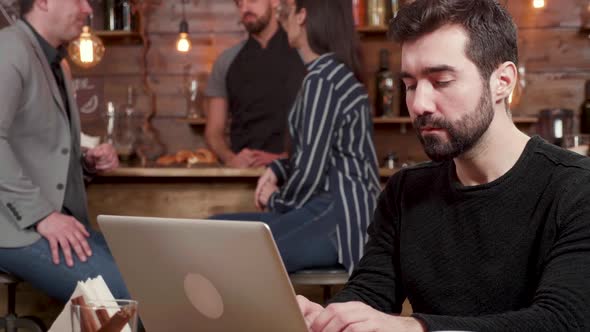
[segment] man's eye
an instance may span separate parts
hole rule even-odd
[[[412,91],[416,89],[416,84],[408,85],[406,83],[406,91]]]
[[[436,87],[445,87],[449,85],[452,81],[453,80],[448,80],[450,81],[436,81],[435,83]]]

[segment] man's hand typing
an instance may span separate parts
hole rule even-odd
[[[410,317],[403,317],[391,315],[378,311],[363,303],[359,302],[334,303],[325,308],[308,300],[302,296],[297,296],[297,300],[310,332],[354,332],[358,331],[387,332],[424,332],[425,328],[417,319]]]

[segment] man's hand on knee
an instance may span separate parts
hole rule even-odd
[[[82,224],[73,217],[56,212],[54,212],[48,216],[36,225],[36,229],[49,243],[54,264],[60,264],[59,253],[59,246],[62,249],[67,266],[72,267],[74,263],[72,255],[72,249],[83,263],[93,254],[88,243],[87,239],[90,235],[83,224]]]

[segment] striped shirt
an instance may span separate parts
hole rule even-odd
[[[363,248],[366,241],[366,230],[373,214],[377,195],[380,191],[376,155],[372,137],[373,130],[370,106],[366,90],[347,66],[337,60],[331,52],[321,56],[307,65],[308,73],[305,78],[302,87],[289,115],[289,127],[292,145],[292,152],[289,159],[280,159],[273,162],[270,166],[277,177],[281,188],[270,197],[269,207],[273,212],[285,213],[301,207],[316,195],[325,192],[330,192],[345,216],[344,220],[337,220],[335,224],[338,246],[339,261],[350,272],[363,254]]]

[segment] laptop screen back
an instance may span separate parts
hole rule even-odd
[[[307,331],[303,318],[298,308],[293,289],[269,229],[264,223],[255,222],[175,219],[119,216],[98,216],[98,222],[133,298],[138,300],[141,318],[148,332],[167,331],[289,331],[300,332]]]

